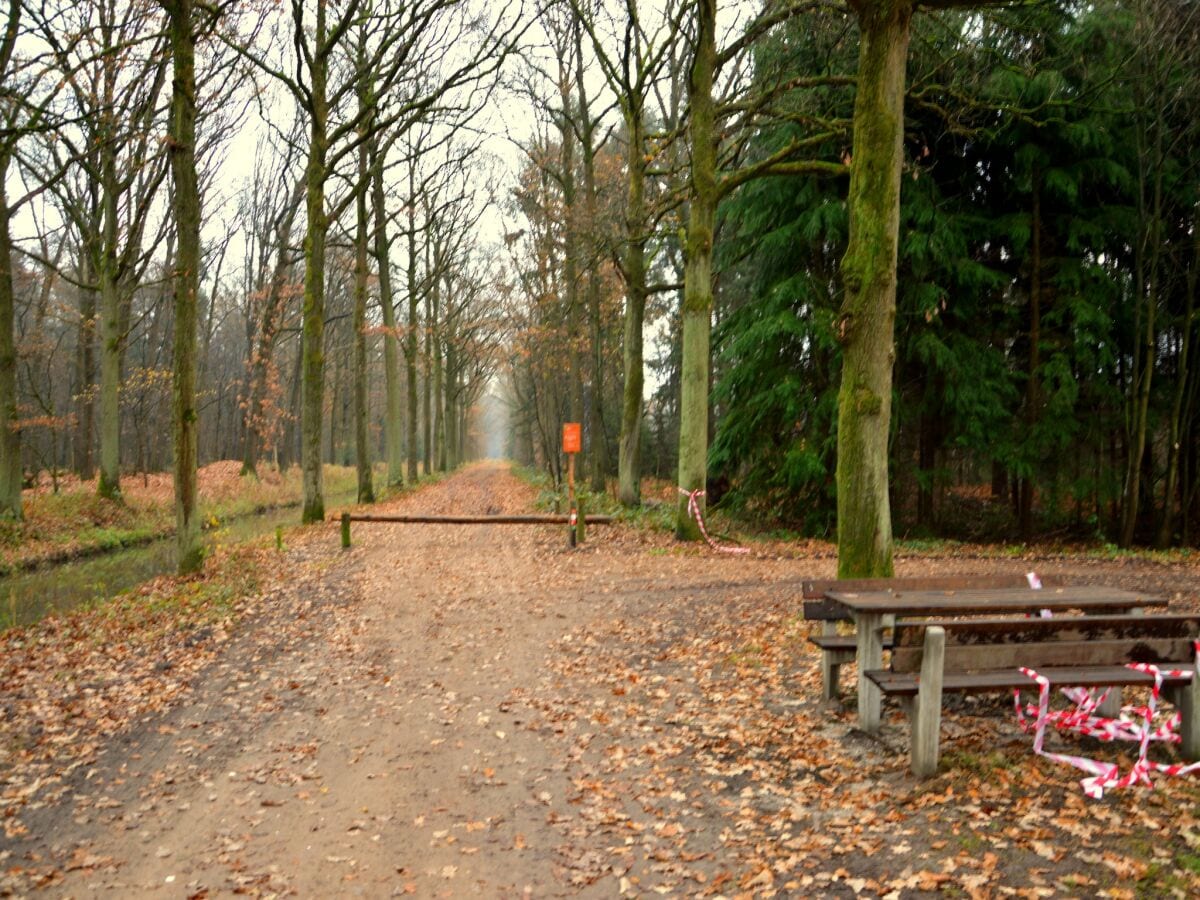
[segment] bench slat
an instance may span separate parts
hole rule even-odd
[[[884,591],[894,593],[911,592],[944,591],[950,595],[959,591],[1009,591],[1029,588],[1025,575],[954,576],[919,578],[833,579],[805,581],[802,585],[804,616],[807,620],[839,621],[849,619],[846,609],[840,603],[825,598],[829,592],[864,593]],[[1042,577],[1043,588],[1051,589],[1072,586],[1065,576],[1046,575]]]
[[[943,670],[947,675],[1025,666],[1039,670],[1046,667],[1123,665],[1128,662],[1167,664],[1192,659],[1192,638],[1160,638],[1144,637],[1133,639],[1031,642],[1008,644],[945,646]],[[923,648],[906,647],[893,650],[892,670],[898,673],[912,673],[920,670],[924,654]]]
[[[1051,667],[1037,671],[1048,678],[1053,686],[1101,687],[1106,686],[1147,686],[1153,683],[1152,676],[1120,666],[1096,666],[1088,667],[1058,669]],[[974,673],[945,674],[942,692],[969,693],[983,693],[1015,688],[1036,688],[1035,683],[1014,668]],[[917,695],[919,679],[915,673],[898,673],[887,670],[872,670],[865,673],[866,677],[879,686],[885,693],[903,696]],[[1164,677],[1164,685],[1187,684],[1190,680],[1190,674]],[[1171,665],[1171,669],[1189,673],[1194,671],[1194,663]]]
[[[808,638],[809,642],[824,650],[838,650],[855,651],[857,646],[857,639],[855,635],[813,635]],[[892,640],[886,637],[882,641],[884,649],[892,649]]]
[[[918,648],[922,646],[925,628],[936,625],[945,629],[947,646],[962,646],[1028,643],[1053,639],[1067,641],[1110,640],[1145,637],[1184,638],[1200,635],[1200,614],[1162,614],[1158,615],[1126,615],[1066,616],[1018,618],[903,620],[896,624],[894,638],[897,648]]]
[[[1028,582],[1025,574],[1005,574],[916,577],[845,579],[816,579],[803,581],[803,600],[821,600],[828,591],[864,592],[892,590],[926,591],[945,590],[1009,589],[1028,587]],[[1040,576],[1045,587],[1065,586],[1068,582],[1065,576],[1055,575]]]

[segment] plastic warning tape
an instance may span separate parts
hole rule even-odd
[[[1023,730],[1034,733],[1034,753],[1070,765],[1090,774],[1079,782],[1087,796],[1100,799],[1106,790],[1120,789],[1139,782],[1153,788],[1148,775],[1155,770],[1168,775],[1185,775],[1200,769],[1200,762],[1164,764],[1147,760],[1150,742],[1178,743],[1181,739],[1177,732],[1182,717],[1176,712],[1155,728],[1154,722],[1164,677],[1179,678],[1195,677],[1194,673],[1177,670],[1163,670],[1151,664],[1135,663],[1126,667],[1151,675],[1155,681],[1146,705],[1124,707],[1117,718],[1106,718],[1094,714],[1110,691],[1096,693],[1080,688],[1062,691],[1077,704],[1074,709],[1050,711],[1049,703],[1051,685],[1049,679],[1030,668],[1021,667],[1020,671],[1039,685],[1038,703],[1022,705],[1019,689],[1014,690],[1014,702],[1019,723]],[[1047,725],[1053,725],[1058,731],[1071,731],[1103,741],[1125,740],[1139,743],[1138,757],[1129,771],[1122,776],[1118,765],[1074,755],[1048,752],[1043,749]],[[1196,665],[1200,668],[1200,641],[1193,641]]]
[[[745,554],[751,552],[745,547],[731,547],[719,545],[711,538],[706,529],[701,513],[698,498],[706,496],[705,490],[695,490],[690,492],[680,486],[679,492],[688,497],[688,512],[696,521],[700,531],[705,540],[712,549],[721,552],[737,554]]]

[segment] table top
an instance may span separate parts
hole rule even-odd
[[[899,615],[982,614],[997,612],[1035,612],[1042,609],[1057,611],[1072,609],[1113,610],[1169,605],[1167,600],[1147,594],[1100,586],[1065,586],[1038,590],[1020,588],[1013,589],[939,591],[894,591],[860,592],[831,591],[826,594],[827,599],[840,603],[853,613],[895,614]]]

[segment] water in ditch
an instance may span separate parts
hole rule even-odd
[[[99,555],[19,573],[0,579],[0,628],[15,624],[31,624],[51,612],[64,611],[86,603],[99,601],[116,595],[152,578],[173,572],[175,567],[175,545],[173,536],[138,546],[104,553]],[[277,527],[296,525],[299,520],[299,505],[236,518],[206,533],[206,541],[227,545],[274,533]],[[352,495],[327,498],[330,504],[354,501]]]

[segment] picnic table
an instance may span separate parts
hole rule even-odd
[[[864,673],[882,667],[882,631],[898,618],[952,618],[957,616],[1038,614],[1044,609],[1056,614],[1072,610],[1103,613],[1136,613],[1147,607],[1167,605],[1165,600],[1145,594],[1100,586],[1065,586],[1045,589],[933,590],[911,590],[854,592],[834,589],[826,592],[825,598],[844,607],[856,624],[856,659],[858,666],[858,707],[859,727],[871,734],[879,730],[883,692]]]

